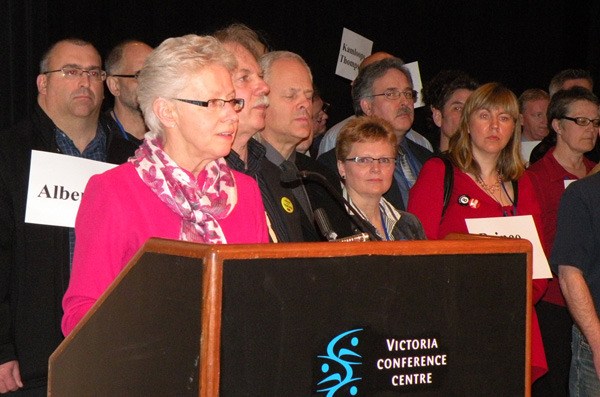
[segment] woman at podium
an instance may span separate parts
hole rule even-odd
[[[425,234],[418,218],[407,212],[398,210],[382,196],[390,188],[395,168],[397,153],[397,138],[391,125],[385,120],[370,116],[362,116],[352,120],[343,127],[337,139],[336,146],[337,168],[343,182],[343,197],[356,208],[359,216],[368,221],[382,240],[405,240],[426,239]]]
[[[244,99],[236,98],[231,76],[236,64],[235,59],[214,38],[189,35],[166,40],[151,53],[138,77],[138,98],[149,131],[142,145],[128,162],[109,171],[91,178],[85,190],[76,221],[76,243],[71,278],[63,303],[64,313],[62,328],[65,336],[71,331],[144,243],[151,237],[157,237],[211,244],[268,242],[266,219],[260,192],[254,179],[230,169],[223,158],[229,153],[237,129],[238,113],[244,106]]]
[[[431,239],[441,239],[450,233],[468,233],[465,219],[525,215],[532,215],[537,229],[542,231],[539,207],[530,178],[524,173],[525,169],[520,153],[520,132],[515,132],[515,126],[519,111],[517,98],[510,90],[497,83],[488,83],[475,90],[465,103],[458,130],[450,139],[448,151],[443,154],[447,161],[438,157],[431,159],[424,164],[416,182],[410,192],[408,210],[413,213],[421,220],[427,237]],[[537,379],[548,370],[537,319],[534,309],[532,327],[532,380]],[[541,298],[547,286],[547,279],[534,279],[533,284],[533,304]],[[446,176],[446,167],[452,167],[451,179]],[[451,192],[446,200],[445,191]]]

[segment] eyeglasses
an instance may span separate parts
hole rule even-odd
[[[411,100],[416,100],[418,94],[416,90],[398,91],[400,90],[394,89],[390,89],[380,94],[377,94],[371,95],[368,97],[384,96],[389,100],[396,100],[400,98],[402,94],[406,99]]]
[[[323,105],[321,109],[324,113],[328,113],[329,108],[330,110],[331,105],[330,103],[324,102],[323,101]]]
[[[87,73],[89,78],[98,81],[104,81],[106,78],[106,72],[98,68],[94,69],[85,69],[77,67],[62,67],[64,68],[44,72],[41,74],[48,74],[57,72],[61,72],[65,78],[72,79],[80,78],[84,74],[82,73]]]
[[[576,123],[577,125],[582,126],[588,126],[591,122],[593,126],[595,128],[596,128],[600,127],[600,119],[590,119],[586,117],[574,117],[576,118],[564,116],[560,118],[572,121]]]
[[[171,98],[178,101],[179,101],[214,110],[222,109],[226,103],[231,103],[235,111],[239,111],[243,109],[245,103],[244,99],[240,98],[235,98],[228,100],[220,99],[216,98],[205,101],[194,100],[175,98]]]
[[[379,158],[367,157],[355,157],[351,158],[347,158],[343,161],[349,162],[353,162],[360,165],[370,165],[374,163],[374,162],[378,162],[381,166],[388,166],[392,165],[396,163],[396,158],[392,157],[383,157]]]
[[[138,71],[134,74],[112,74],[109,76],[116,77],[127,78],[131,78],[138,79],[139,75],[140,75],[140,71]]]

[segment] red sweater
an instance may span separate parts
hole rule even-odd
[[[550,258],[557,227],[557,218],[559,203],[565,188],[564,184],[565,180],[573,180],[579,178],[564,169],[553,156],[554,148],[551,148],[543,157],[528,168],[526,173],[530,178],[538,201],[541,209],[541,217],[543,221],[543,226],[541,234],[543,235],[542,243],[547,257]],[[555,277],[549,281],[548,288],[542,299],[543,300],[556,305],[567,306],[560,288],[558,278]],[[583,161],[586,168],[586,173],[590,171],[596,164],[583,156]]]
[[[131,163],[126,163],[109,171],[91,178],[85,190],[76,221],[76,242],[71,277],[67,291],[63,299],[64,316],[62,322],[63,333],[67,336],[145,242],[152,237],[171,239],[179,239],[181,224],[181,218],[162,202],[156,194],[142,181]],[[219,221],[228,243],[268,243],[266,219],[261,197],[256,181],[246,175],[233,171],[235,178],[239,200],[229,216]]]
[[[532,184],[528,176],[524,175],[518,182],[518,200],[515,212],[512,206],[502,207],[485,192],[479,186],[473,179],[454,166],[454,182],[449,204],[442,220],[445,165],[440,158],[432,158],[423,165],[416,182],[410,192],[408,210],[420,219],[428,239],[441,239],[450,233],[468,233],[465,219],[474,218],[497,217],[505,215],[532,215],[541,240],[544,236],[538,231],[543,230],[541,220],[541,211],[535,196]],[[532,382],[548,371],[544,349],[536,314],[535,307],[532,311],[531,339],[532,343]],[[546,289],[548,281],[544,279],[537,279],[532,281],[534,304],[542,297]],[[459,202],[460,196],[466,196],[475,205],[464,205]]]

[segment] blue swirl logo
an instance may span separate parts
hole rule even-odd
[[[326,376],[316,384],[321,388],[316,391],[319,393],[327,393],[325,397],[334,397],[341,388],[348,386],[350,395],[354,396],[358,394],[358,388],[357,383],[363,378],[355,377],[354,367],[361,365],[362,356],[353,350],[359,345],[360,340],[355,334],[364,330],[359,328],[342,333],[333,338],[327,345],[327,355],[319,355],[318,358],[324,361],[320,367],[320,371]]]

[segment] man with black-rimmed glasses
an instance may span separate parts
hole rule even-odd
[[[114,97],[114,107],[107,112],[114,124],[114,128],[121,134],[123,138],[139,145],[142,141],[147,130],[137,99],[137,77],[147,57],[152,51],[152,47],[142,42],[133,40],[127,40],[114,47],[110,52],[105,62],[107,76],[106,81],[107,87]]]
[[[97,50],[88,42],[77,39],[68,39],[57,42],[43,56],[37,81],[38,101],[30,117],[2,134],[0,145],[0,393],[14,391],[15,395],[46,396],[48,357],[63,339],[60,324],[62,315],[61,302],[69,280],[71,259],[74,246],[74,230],[69,228],[25,223],[26,199],[32,149],[115,163],[125,162],[136,148],[112,132],[104,119],[100,118],[100,108],[104,96],[103,85],[106,76]]]

